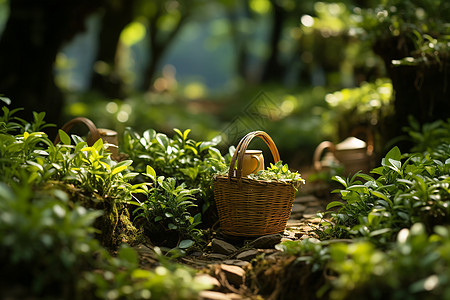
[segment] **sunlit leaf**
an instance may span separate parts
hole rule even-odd
[[[151,166],[147,165],[146,168],[146,174],[154,181],[156,181],[156,172]]]
[[[340,176],[334,176],[333,175],[332,180],[334,180],[340,183],[345,187],[347,188],[347,184],[345,180],[346,179],[344,179]]]
[[[113,169],[112,170],[111,175],[114,175],[121,172],[126,169],[127,169],[127,166],[126,165],[122,165],[118,167],[116,167]]]
[[[61,142],[65,145],[71,145],[71,140],[68,134],[64,131],[60,129],[59,128],[58,132]]]
[[[156,135],[156,139],[158,143],[162,146],[164,150],[168,150],[167,149],[169,145],[169,141],[168,137],[165,134],[159,133]]]

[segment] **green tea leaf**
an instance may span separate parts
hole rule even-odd
[[[147,129],[149,130],[144,131],[143,136],[145,140],[149,143],[151,143],[156,136],[156,131],[153,129]]]
[[[61,142],[65,145],[71,145],[71,140],[68,134],[64,131],[60,129],[59,128],[58,132]]]
[[[103,148],[103,141],[100,137],[92,146],[97,152],[100,152]]]
[[[379,175],[383,175],[383,172],[384,168],[382,167],[378,167],[373,169],[369,172],[371,173]]]
[[[183,139],[183,133],[177,128],[172,129]]]
[[[167,150],[169,145],[169,141],[168,137],[165,134],[159,133],[156,135],[156,139],[158,143],[162,146],[164,150]]]
[[[390,159],[400,161],[401,159],[401,154],[400,149],[396,146],[395,146],[386,154],[385,159],[388,160]]]
[[[187,145],[186,144],[185,148],[190,150],[196,155],[198,155],[198,153],[197,149],[191,146]]]
[[[369,236],[372,237],[373,237],[387,233],[391,232],[393,230],[390,228],[384,228],[380,229],[370,232]]]
[[[336,181],[340,183],[346,188],[347,188],[347,184],[345,180],[346,179],[344,179],[340,176],[334,176],[333,175],[332,180]]]
[[[183,134],[183,139],[186,140],[188,136],[188,135],[191,131],[191,129],[186,129]]]
[[[127,169],[127,165],[122,165],[118,167],[117,166],[112,169],[111,175],[114,175],[121,172],[126,169]]]
[[[389,158],[388,160],[390,164],[390,166],[394,167],[394,170],[399,171],[401,167],[401,162],[400,160],[396,160]]]
[[[392,208],[393,204],[392,201],[384,194],[378,191],[371,191],[370,193],[374,196],[382,199],[389,203],[389,204]]]
[[[151,166],[147,165],[146,168],[146,174],[154,181],[156,181],[156,172]]]
[[[326,206],[326,210],[328,210],[334,207],[341,206],[345,205],[341,202],[337,201],[333,201],[331,202]]]

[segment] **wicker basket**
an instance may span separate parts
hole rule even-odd
[[[215,199],[218,211],[221,231],[225,234],[233,236],[258,236],[283,232],[290,215],[296,191],[292,184],[272,181],[266,181],[250,179],[242,176],[242,158],[251,140],[255,137],[259,137],[268,145],[275,162],[280,160],[278,151],[273,141],[269,135],[262,131],[255,131],[249,133],[240,141],[232,158],[230,165],[228,176],[219,175],[214,177],[213,186]]]

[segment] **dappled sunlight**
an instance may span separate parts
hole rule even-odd
[[[0,299],[168,299],[172,300],[241,299],[412,299],[443,299],[450,294],[450,112],[450,0],[413,1],[219,0],[195,0],[33,1],[0,0],[0,224],[2,271],[0,275]]]

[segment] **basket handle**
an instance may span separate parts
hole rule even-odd
[[[329,148],[329,152],[330,150],[333,154],[335,151],[335,146],[332,142],[328,141],[324,141],[320,143],[315,150],[313,158],[313,164],[315,169],[319,171],[322,169],[321,161],[320,161],[322,154],[325,149]]]
[[[82,123],[86,125],[88,128],[90,132],[92,137],[88,143],[89,147],[90,146],[101,137],[100,133],[95,125],[90,119],[83,117],[77,117],[64,124],[64,126],[60,129],[67,133],[74,125],[78,123]],[[60,141],[60,137],[58,132],[54,141],[54,145],[58,144]]]
[[[262,131],[254,131],[249,133],[240,140],[239,144],[238,144],[231,160],[228,176],[230,178],[235,176],[239,181],[242,177],[242,161],[248,146],[250,142],[254,137],[258,137],[262,139],[268,146],[274,159],[275,163],[279,161],[280,159],[279,153],[277,148],[271,137],[266,133]],[[237,168],[235,168],[236,164],[237,159]]]

